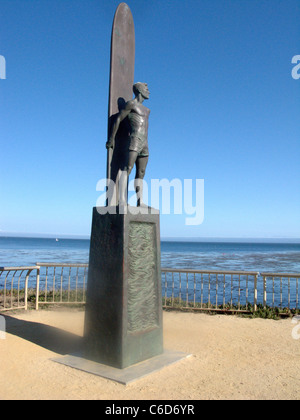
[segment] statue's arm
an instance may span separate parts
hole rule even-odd
[[[113,125],[108,142],[106,144],[106,148],[114,148],[115,138],[116,135],[118,131],[120,125],[123,120],[129,115],[133,108],[133,104],[130,100],[126,105],[124,109],[120,111]]]

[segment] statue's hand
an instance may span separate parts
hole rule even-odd
[[[110,140],[106,143],[106,148],[108,149],[112,148],[113,150],[114,146],[114,141],[112,139],[108,139]]]

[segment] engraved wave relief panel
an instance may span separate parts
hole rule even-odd
[[[128,332],[135,333],[158,327],[158,288],[156,230],[155,224],[142,222],[131,222],[129,228],[128,266],[129,270],[128,277]]]

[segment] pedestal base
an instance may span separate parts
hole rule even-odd
[[[159,214],[135,214],[137,209],[128,207],[126,214],[103,214],[107,208],[94,208],[91,240],[85,324],[85,357],[96,362],[121,369],[163,353],[162,314],[160,250]]]
[[[80,370],[126,385],[155,372],[160,370],[165,367],[173,364],[191,356],[181,352],[167,350],[162,354],[124,369],[118,369],[91,361],[75,355],[68,355],[60,358],[52,359],[54,361],[61,364]]]

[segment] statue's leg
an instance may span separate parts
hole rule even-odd
[[[137,161],[138,157],[138,153],[139,152],[130,150],[129,153],[128,166],[127,170],[128,176],[129,176],[134,166]]]
[[[138,156],[138,153],[134,151],[129,151],[128,165],[126,169],[122,174],[120,178],[119,190],[120,200],[120,205],[124,205],[123,206],[127,205],[127,189],[129,176],[133,168]]]
[[[114,187],[109,189],[107,193],[107,205],[110,206],[116,206],[118,202],[118,175],[120,168],[119,161],[119,157],[118,153],[114,152],[112,158],[110,170],[110,180],[114,182],[113,183]]]
[[[145,176],[146,169],[148,161],[149,156],[141,156],[137,158],[136,163],[136,171],[135,184],[135,188],[137,196],[137,205],[138,207],[143,205],[143,180]]]

